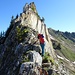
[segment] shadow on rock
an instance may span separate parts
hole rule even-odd
[[[50,69],[48,71],[48,75],[52,75],[53,71],[54,70]]]

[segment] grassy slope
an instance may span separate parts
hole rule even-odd
[[[56,30],[49,29],[49,33],[61,44],[61,50],[56,50],[56,51],[59,55],[64,56],[68,59],[72,61],[75,61],[75,45],[74,47],[75,43],[75,42],[74,42],[67,37],[63,35],[63,33],[59,31],[54,31]]]

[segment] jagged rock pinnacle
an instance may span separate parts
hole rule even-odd
[[[35,12],[36,14],[37,12],[36,7],[33,1],[32,3],[28,4],[27,2],[23,8],[23,13],[24,13],[29,10],[31,10]]]

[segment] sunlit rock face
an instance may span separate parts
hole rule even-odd
[[[52,57],[55,57],[55,53],[54,53],[52,45],[50,38],[50,33],[49,35],[48,30],[45,23],[44,22],[40,17],[37,16],[39,16],[37,12],[33,11],[32,8],[29,7],[33,7],[31,5],[33,4],[29,4],[28,6],[28,4],[24,6],[23,10],[24,14],[23,12],[21,17],[20,15],[21,24],[24,26],[27,26],[33,29],[39,33],[40,33],[44,35],[45,43],[45,51],[48,52],[49,52]],[[35,6],[34,3],[33,5]],[[36,8],[35,7],[35,9],[36,9]],[[30,11],[30,9],[31,9],[31,10]]]

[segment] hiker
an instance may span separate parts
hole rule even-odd
[[[40,42],[40,45],[42,49],[42,56],[44,56],[44,49],[45,43],[44,45],[45,41],[44,43],[44,38],[43,34],[38,34],[38,38]]]

